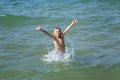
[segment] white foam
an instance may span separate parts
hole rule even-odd
[[[72,57],[73,52],[72,54],[73,51],[69,49],[68,50],[67,48],[65,53],[56,53],[56,50],[51,50],[53,51],[48,52],[48,54],[44,55],[42,59],[43,60],[49,62],[64,62],[69,61],[73,58]]]

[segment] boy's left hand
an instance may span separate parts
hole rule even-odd
[[[78,23],[78,19],[77,18],[73,20],[73,24],[74,24]]]

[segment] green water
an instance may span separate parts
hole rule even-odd
[[[120,1],[118,0],[72,0],[68,1],[64,0],[59,1],[57,0],[40,0],[42,1],[36,0],[24,1],[14,0],[16,1],[8,0],[1,0],[0,7],[0,80],[120,80],[120,37]],[[54,27],[59,26],[63,31],[71,22],[76,16],[79,21],[67,34],[65,38],[66,47],[68,48],[70,53],[72,53],[72,58],[68,61],[61,61],[63,62],[56,61],[48,62],[43,60],[43,57],[52,51],[53,51],[54,47],[51,39],[50,39],[42,33],[36,30],[35,31],[35,27],[39,25],[46,30],[52,34]]]

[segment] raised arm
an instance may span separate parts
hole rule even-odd
[[[48,36],[48,37],[53,38],[55,37],[49,33],[41,28],[42,27],[36,27],[37,30],[39,30]]]
[[[65,30],[63,33],[64,36],[68,31],[69,31],[72,26],[73,28],[73,24],[74,26],[78,21],[77,17],[76,19],[74,19],[71,23]]]

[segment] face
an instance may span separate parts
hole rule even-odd
[[[53,32],[54,36],[59,37],[61,36],[61,30],[59,29],[54,29],[54,34]]]

